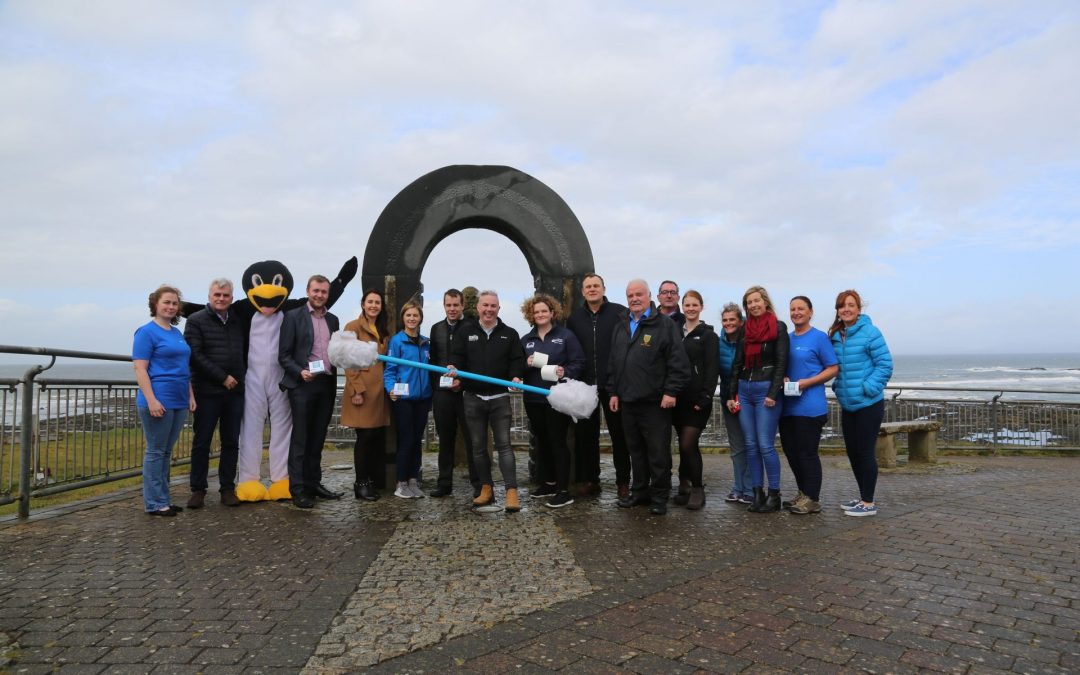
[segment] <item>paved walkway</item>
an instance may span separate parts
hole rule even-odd
[[[882,513],[874,518],[846,518],[834,504],[855,494],[844,458],[825,458],[825,513],[815,516],[749,514],[722,501],[731,468],[727,456],[707,456],[707,509],[694,513],[675,507],[666,518],[615,508],[612,494],[553,512],[528,499],[521,514],[473,514],[464,490],[447,499],[320,502],[312,512],[275,502],[224,509],[212,498],[207,508],[168,519],[146,517],[136,494],[53,518],[0,525],[0,661],[9,672],[145,673],[546,672],[837,672],[1080,673],[1080,460],[1064,458],[948,458],[949,466],[926,474],[883,474],[878,488]],[[344,490],[351,481],[350,471],[327,471],[328,483]],[[785,467],[785,492],[795,492]],[[173,487],[179,501],[187,490]]]

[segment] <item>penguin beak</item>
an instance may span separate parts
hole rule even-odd
[[[247,296],[249,300],[259,312],[267,315],[272,314],[277,311],[288,296],[288,289],[281,286],[269,284],[261,284],[248,291]]]

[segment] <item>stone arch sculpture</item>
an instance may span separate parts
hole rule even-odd
[[[388,318],[395,322],[403,304],[415,295],[422,296],[421,274],[430,254],[441,241],[456,232],[472,228],[487,229],[507,237],[519,248],[528,263],[536,290],[550,293],[568,308],[580,303],[580,286],[583,276],[594,271],[591,248],[580,222],[564,200],[546,185],[528,174],[507,166],[453,165],[438,169],[419,178],[399,192],[382,211],[369,238],[363,261],[362,288],[376,287],[384,292],[387,306],[394,311]],[[468,284],[467,272],[463,272],[462,286]]]

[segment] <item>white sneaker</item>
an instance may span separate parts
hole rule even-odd
[[[423,492],[417,479],[409,479],[407,487],[413,498],[425,498],[428,496]]]
[[[409,499],[415,498],[411,491],[407,482],[399,481],[393,495],[400,498]]]

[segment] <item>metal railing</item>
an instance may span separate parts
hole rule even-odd
[[[76,379],[38,378],[61,357],[114,361],[131,361],[128,356],[63,350],[0,346],[0,353],[41,355],[51,359],[47,366],[32,366],[21,379],[0,379],[0,505],[19,502],[19,515],[29,515],[30,499],[140,475],[145,444],[135,407],[135,379]],[[1026,389],[964,389],[920,387],[919,392],[933,390],[949,394],[952,398],[932,398],[905,394],[901,388],[889,387],[890,395],[886,400],[886,421],[931,419],[943,423],[937,440],[941,449],[1045,449],[1059,451],[1080,451],[1080,394]],[[727,447],[728,440],[719,405],[714,405],[712,418],[700,441],[704,447]],[[822,448],[843,448],[839,406],[829,398],[829,418],[823,431]],[[530,434],[521,396],[513,396],[512,441],[517,446],[528,445]],[[174,466],[190,463],[191,432],[190,416],[171,457]],[[336,411],[327,434],[329,442],[350,446],[354,439],[353,430],[341,425]],[[1076,401],[1011,399],[1012,394],[1075,397]],[[433,422],[429,422],[424,446],[436,444]],[[607,431],[602,427],[602,444],[607,444]],[[341,381],[335,410],[340,410]],[[961,393],[983,398],[959,399]]]

